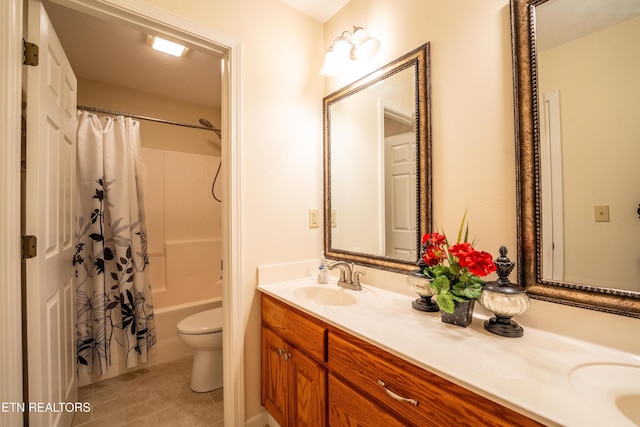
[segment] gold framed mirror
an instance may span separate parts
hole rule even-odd
[[[323,98],[324,150],[324,249],[326,258],[347,261],[391,271],[405,272],[416,269],[415,263],[418,259],[421,235],[431,228],[431,141],[429,44],[427,43],[351,84]]]
[[[640,34],[640,16],[630,17],[640,12],[639,6],[630,4],[627,17],[613,24],[603,25],[587,34],[575,35],[554,43],[550,38],[559,36],[572,26],[572,20],[581,18],[591,23],[606,15],[620,16],[623,8],[617,0],[600,0],[591,4],[566,0],[510,0],[514,84],[517,193],[518,260],[519,280],[532,298],[633,317],[640,318],[640,271],[637,202],[630,193],[613,196],[615,190],[633,187],[637,198],[638,178],[628,178],[632,171],[622,163],[631,157],[636,164],[640,152],[638,146],[638,127],[621,135],[621,124],[638,111],[638,69],[615,63],[605,50],[627,61],[638,54],[637,47],[617,53],[624,45],[633,46],[638,36],[628,42],[629,34]],[[617,80],[615,88],[609,81],[603,91],[607,96],[614,92],[635,94],[635,108],[630,109],[625,99],[608,102],[596,97],[602,84],[590,79],[596,73],[607,75],[608,80]],[[606,131],[608,137],[591,142],[592,135],[602,135],[602,130],[587,127],[594,122],[606,122],[607,109],[619,103],[627,108],[614,111],[616,136],[611,133],[611,124]],[[575,104],[596,106],[596,117],[568,107]],[[568,86],[568,79],[574,85],[585,80],[588,85],[580,89]],[[637,77],[627,80],[620,70],[627,70]],[[614,42],[611,38],[615,32],[628,35]],[[626,181],[608,181],[614,177],[624,178],[615,172],[621,173]],[[571,197],[555,198],[563,191]],[[602,188],[593,180],[607,181]],[[579,128],[581,137],[577,138],[573,130]],[[594,15],[585,15],[593,5]],[[614,235],[619,236],[617,241],[607,240]],[[612,145],[633,140],[632,144]],[[585,228],[575,229],[582,222]],[[570,121],[577,116],[576,124]]]

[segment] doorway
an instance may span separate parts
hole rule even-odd
[[[227,301],[224,324],[225,332],[223,341],[224,349],[225,370],[224,393],[229,396],[225,401],[225,425],[244,425],[244,401],[237,396],[244,396],[242,332],[234,333],[234,326],[241,324],[242,314],[232,306],[235,301],[241,306],[236,289],[232,298],[231,289],[240,287],[232,285],[240,280],[240,271],[238,245],[233,244],[238,240],[241,223],[231,218],[239,218],[238,199],[235,195],[239,194],[238,178],[239,162],[239,145],[237,140],[238,118],[234,111],[238,111],[239,55],[234,54],[239,48],[239,43],[235,40],[223,37],[211,30],[188,22],[178,17],[174,20],[165,12],[150,6],[139,5],[133,10],[124,7],[101,4],[97,5],[87,5],[75,0],[55,0],[56,4],[98,17],[107,17],[113,21],[125,22],[136,27],[169,34],[173,37],[220,54],[222,58],[221,126],[223,130],[222,155],[223,169],[221,173],[221,185],[217,188],[226,203],[222,213],[223,235],[223,259],[225,259],[225,268],[223,276],[223,299]],[[21,4],[21,0],[14,0],[14,4]],[[6,105],[12,105],[10,98]]]

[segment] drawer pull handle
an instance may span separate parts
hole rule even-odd
[[[289,360],[287,359],[291,358],[291,353],[286,353],[286,350],[282,348],[279,348],[277,351],[279,356],[283,356],[285,360]]]
[[[386,385],[383,381],[379,380],[378,381],[378,385],[379,385],[383,388],[387,395],[394,399],[398,401],[409,403],[415,406],[418,406],[418,401],[414,399],[406,398],[402,397],[388,389]]]

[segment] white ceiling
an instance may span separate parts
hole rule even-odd
[[[536,7],[536,42],[538,49],[542,51],[585,36],[608,27],[615,25],[640,14],[640,0],[563,0],[561,1],[550,1]]]
[[[75,73],[80,78],[98,81],[208,106],[219,108],[221,96],[220,91],[220,58],[212,52],[194,48],[190,49],[185,57],[178,58],[155,51],[146,42],[147,34],[122,24],[116,24],[45,1],[45,7]]]
[[[298,10],[322,23],[324,23],[334,15],[347,4],[351,1],[349,0],[279,0],[282,2]]]
[[[176,58],[153,50],[146,43],[147,34],[128,26],[104,20],[43,0],[46,9],[74,71],[79,78],[97,81],[203,105],[218,108],[221,100],[220,81],[220,57],[213,52],[192,46],[184,58]],[[350,0],[280,0],[284,3],[312,17],[322,23],[331,17]]]

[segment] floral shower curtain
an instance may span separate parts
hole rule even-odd
[[[77,276],[76,295],[76,338],[78,371],[106,373],[111,363],[111,348],[114,342],[121,346],[128,367],[136,366],[140,362],[146,362],[155,343],[155,330],[151,290],[146,271],[148,260],[141,171],[139,123],[127,117],[106,118],[104,126],[95,114],[79,111],[77,137],[77,169],[78,199],[76,217],[77,246],[74,261]]]

